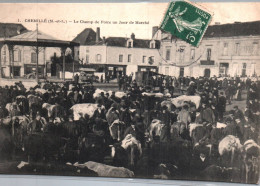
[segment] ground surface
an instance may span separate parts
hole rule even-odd
[[[27,161],[26,157],[18,156],[16,157],[11,158],[14,160],[10,161],[1,161],[0,159],[0,174],[45,174],[47,173],[43,171],[38,169],[39,170],[24,170],[22,171],[16,167],[22,161]],[[94,176],[90,174],[85,172],[70,171],[72,170],[70,169],[66,170],[62,169],[60,170],[54,170],[50,172],[49,173],[49,174],[54,175],[62,175],[81,176]],[[234,101],[229,105],[227,105],[227,111],[231,110],[236,104],[243,112],[246,106],[246,91],[242,91],[242,101]],[[114,91],[118,91],[118,86],[116,82],[115,82],[107,84],[103,83],[96,83],[93,85],[97,88],[98,88],[102,89],[106,91],[110,90]],[[35,81],[21,81],[25,84],[26,88],[37,85]],[[9,85],[13,85],[15,81],[4,81],[0,80],[0,86]],[[43,165],[47,163],[43,162],[39,162],[38,161],[39,165]]]

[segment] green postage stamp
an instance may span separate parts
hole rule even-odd
[[[163,31],[169,32],[173,35],[189,43],[194,46],[198,46],[208,26],[212,18],[212,14],[203,10],[195,5],[189,2],[185,1],[176,1],[174,2],[170,2],[168,9],[160,26],[160,29],[165,30]]]

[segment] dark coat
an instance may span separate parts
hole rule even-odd
[[[224,96],[220,96],[218,100],[218,102],[217,106],[218,112],[220,112],[224,113],[226,110],[226,98]]]

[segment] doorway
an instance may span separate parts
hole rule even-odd
[[[220,63],[219,72],[219,76],[226,77],[228,73],[229,65],[229,63]]]
[[[184,77],[184,68],[182,66],[180,69],[180,74],[179,75],[180,77]]]
[[[210,69],[205,69],[204,72],[204,77],[210,77]]]

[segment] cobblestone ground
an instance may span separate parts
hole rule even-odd
[[[23,157],[18,155],[18,157],[14,157],[13,160],[5,161],[4,162],[0,160],[0,173],[9,174],[44,174],[41,172],[33,171],[25,172],[27,171],[22,171],[16,167],[21,162],[21,160],[26,161],[26,157]],[[229,105],[227,105],[226,110],[229,111],[236,105],[237,105],[243,112],[246,106],[246,99],[247,95],[245,89],[242,93],[242,101],[239,101],[233,100],[231,104]],[[110,90],[114,91],[118,91],[118,84],[114,82],[112,83],[106,84],[108,83],[96,83],[93,85],[97,88],[99,88],[106,91]],[[90,176],[87,174],[81,174],[69,172],[62,172],[56,171],[58,172],[53,172],[53,175],[69,175],[86,176]],[[26,88],[28,88],[36,85],[36,83],[34,82],[22,82],[25,84]],[[8,85],[12,85],[15,83],[13,82],[4,82],[0,80],[0,86]],[[39,164],[44,164],[44,162],[39,162]]]
[[[244,111],[246,107],[247,92],[248,91],[244,90],[242,92],[242,101],[239,101],[233,100],[230,105],[227,105],[226,109],[227,111],[232,110],[235,105],[237,105],[239,108],[240,109],[244,112]]]

